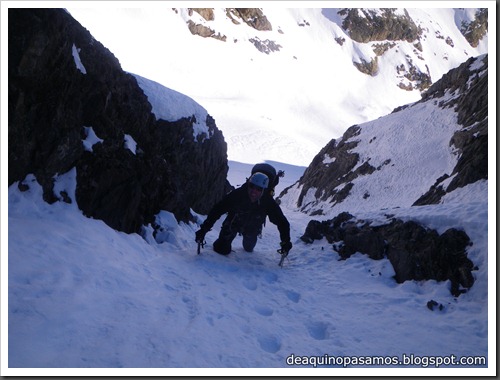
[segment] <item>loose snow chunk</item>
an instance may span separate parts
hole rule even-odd
[[[95,144],[103,142],[103,140],[97,137],[92,127],[84,127],[86,135],[87,136],[85,140],[82,140],[85,150],[92,152],[93,150],[92,148]]]
[[[67,202],[76,205],[76,188],[77,184],[76,179],[77,176],[76,167],[74,167],[66,173],[60,175],[58,174],[54,176],[54,187],[53,191],[59,199]],[[66,194],[67,198],[64,198],[64,193]]]
[[[86,70],[80,59],[79,53],[80,49],[78,49],[73,43],[72,49],[72,53],[77,69],[84,74],[87,74]]]
[[[165,243],[169,243],[175,246],[179,246],[180,242],[178,237],[179,233],[179,225],[173,213],[163,210],[161,210],[156,216],[155,221],[158,227],[158,230],[156,234],[155,239],[158,244]]]
[[[157,120],[161,119],[172,122],[176,121],[182,118],[195,116],[196,121],[193,125],[193,137],[196,142],[198,135],[205,135],[206,138],[210,138],[210,131],[206,124],[206,120],[208,115],[207,111],[192,99],[185,95],[171,89],[167,88],[160,84],[137,75],[133,73],[139,85],[147,97],[151,105]]]
[[[131,151],[134,155],[136,154],[136,150],[137,144],[135,140],[130,135],[126,134],[125,135],[125,147]]]
[[[327,165],[336,161],[336,158],[335,157],[331,157],[327,154],[324,155],[323,164]]]

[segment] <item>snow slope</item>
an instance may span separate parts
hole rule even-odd
[[[464,229],[474,243],[467,254],[477,267],[474,287],[458,298],[451,296],[448,283],[409,281],[398,285],[392,277],[394,273],[388,260],[374,261],[359,253],[342,262],[325,240],[307,246],[300,239],[310,218],[285,202],[282,206],[291,223],[293,248],[283,269],[278,267],[279,236],[274,225],[268,223],[254,253],[248,254],[241,249],[241,237],[236,238],[233,253],[225,258],[209,249],[217,235],[222,219],[207,236],[208,244],[198,256],[194,239],[197,224],[177,224],[172,215],[163,211],[157,216],[165,231],[155,239],[147,227],[142,235],[121,233],[111,229],[101,221],[84,217],[74,203],[43,203],[41,188],[31,175],[25,181],[31,189],[22,193],[15,184],[2,192],[2,227],[2,271],[2,340],[1,355],[2,375],[326,375],[493,375],[496,368],[496,307],[494,282],[496,262],[493,236],[488,230],[495,230],[495,199],[486,195],[495,193],[494,182],[473,184],[455,193],[442,205],[389,209],[396,217],[418,221],[441,232],[452,227]],[[248,141],[240,131],[234,134],[232,159],[228,178],[233,185],[241,184],[250,173],[248,151],[234,143]],[[287,173],[277,189],[277,193],[297,180],[305,169],[295,144],[272,163]],[[248,104],[263,107],[265,102],[250,99],[245,104],[243,94],[221,107],[234,111],[226,120],[236,116]],[[56,189],[64,190],[75,200],[75,171],[56,177]],[[383,223],[387,210],[366,210],[360,205],[349,210],[353,215]],[[199,102],[211,113],[212,106],[228,95],[221,84],[221,97],[206,93],[207,98],[214,96],[210,104]],[[426,305],[431,299],[443,305],[443,309],[430,311]],[[197,101],[198,97],[175,86],[169,86]],[[146,78],[157,79],[147,73],[137,72]]]
[[[163,212],[163,225],[167,232],[163,243],[158,244],[146,230],[144,237],[116,232],[100,221],[85,218],[75,206],[62,203],[48,205],[42,201],[41,189],[33,178],[28,178],[29,192],[21,193],[14,184],[9,190],[8,370],[1,374],[27,374],[22,368],[37,368],[35,374],[74,374],[71,368],[79,367],[77,375],[111,373],[97,368],[115,368],[114,376],[135,373],[127,368],[150,368],[135,374],[298,374],[297,368],[319,370],[310,374],[358,374],[370,367],[370,373],[403,374],[411,367],[410,373],[469,374],[471,366],[444,366],[437,371],[435,357],[443,357],[446,364],[453,357],[471,361],[487,357],[489,369],[494,368],[494,305],[488,303],[488,265],[488,213],[486,203],[451,204],[391,210],[397,217],[417,220],[441,232],[449,227],[461,225],[475,243],[468,255],[479,268],[475,274],[476,282],[469,292],[455,299],[449,292],[449,283],[423,282],[396,283],[392,277],[394,273],[388,260],[374,261],[359,253],[343,262],[324,240],[307,246],[299,240],[308,220],[304,214],[285,209],[292,226],[293,249],[283,269],[278,267],[278,232],[269,222],[253,254],[242,251],[240,238],[235,239],[234,252],[227,257],[216,254],[207,246],[197,256],[194,240],[195,225],[178,225]],[[413,354],[415,366],[350,366],[343,373],[341,359],[326,367],[290,365],[292,355],[317,357],[316,362],[325,358],[379,356],[386,360],[406,360]],[[74,172],[58,178],[57,186],[67,189],[74,200]],[[231,163],[232,182],[236,184],[247,169],[246,165]],[[431,299],[443,305],[445,309],[431,311],[426,306]],[[215,240],[220,222],[206,237],[209,244]],[[476,363],[473,373],[479,375],[488,371]],[[384,219],[383,214],[367,213],[367,217]],[[67,368],[54,373],[50,368]],[[237,368],[255,368],[253,372]]]
[[[438,178],[446,174],[450,177],[443,184],[445,189],[456,175],[451,175],[460,157],[460,153],[455,146],[450,144],[455,133],[464,127],[457,122],[458,115],[453,107],[442,107],[441,103],[446,104],[459,95],[455,92],[448,91],[437,101],[433,99],[408,105],[403,109],[372,121],[359,124],[359,132],[344,143],[357,142],[357,146],[349,151],[359,156],[358,162],[351,172],[367,163],[376,170],[366,175],[360,175],[348,183],[353,185],[347,197],[339,203],[333,201],[333,196],[325,200],[316,199],[317,188],[310,188],[301,203],[301,210],[312,215],[319,212],[331,218],[344,211],[359,210],[379,210],[397,207],[409,207],[431,188]],[[297,206],[303,185],[296,182],[281,199],[291,207]],[[478,189],[475,198],[487,202],[488,198],[488,181],[484,180],[473,185]],[[485,76],[488,72],[481,55],[471,66],[471,70],[478,70],[473,76]],[[322,160],[326,168],[337,163],[326,153]],[[335,189],[340,192],[347,185],[343,182]],[[451,194],[440,203],[447,203],[450,198],[456,201]]]

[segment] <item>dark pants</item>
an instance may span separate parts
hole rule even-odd
[[[231,252],[232,246],[231,247],[232,242],[239,232],[243,237],[243,242],[242,242],[244,250],[248,252],[252,252],[257,242],[257,239],[262,230],[262,221],[259,219],[257,224],[254,219],[253,223],[240,225],[226,219],[223,224],[218,239],[214,242],[213,247],[214,251],[220,254],[227,255]]]

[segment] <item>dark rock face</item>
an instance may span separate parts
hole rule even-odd
[[[338,142],[334,139],[327,144],[313,160],[299,180],[299,184],[303,186],[297,204],[298,206],[303,208],[307,206],[304,202],[304,198],[310,188],[317,188],[315,196],[318,200],[325,201],[331,197],[333,205],[340,203],[349,195],[349,191],[352,186],[350,182],[360,175],[369,174],[377,170],[367,162],[357,168],[353,171],[359,160],[358,154],[350,152],[357,146],[358,141],[347,141],[359,134],[359,127],[355,125],[349,128]],[[325,157],[332,161],[332,163],[325,163]],[[335,189],[344,183],[345,185],[340,190]]]
[[[374,227],[370,226],[370,221],[358,220],[348,213],[342,213],[333,219],[321,222],[312,220],[308,225],[304,234],[301,238],[305,243],[311,243],[315,240],[319,240],[325,237],[338,253],[341,259],[346,259],[356,252],[367,254],[370,258],[377,260],[387,257],[395,270],[395,280],[400,283],[410,280],[432,280],[441,281],[450,280],[451,284],[450,292],[456,297],[474,285],[473,273],[474,267],[472,261],[467,258],[466,247],[471,245],[470,239],[464,231],[449,229],[440,235],[434,230],[428,229],[412,221],[405,222],[392,218],[388,224]]]
[[[453,107],[457,114],[457,122],[464,126],[454,134],[449,143],[459,150],[459,159],[451,175],[444,175],[436,180],[435,184],[421,197],[413,205],[437,204],[445,194],[449,193],[456,189],[483,179],[488,179],[488,55],[481,58],[483,65],[478,69],[472,69],[473,65],[480,58],[471,58],[457,68],[444,75],[442,79],[434,84],[423,97],[421,101],[438,100],[442,97],[446,91],[458,93],[458,95],[447,101],[441,101],[441,107]],[[451,176],[456,176],[445,189],[441,183]]]
[[[151,223],[160,210],[172,211],[180,222],[191,219],[190,208],[199,213],[207,213],[211,206],[224,195],[227,189],[227,146],[213,119],[208,116],[206,122],[211,136],[202,136],[195,140],[193,136],[194,117],[187,117],[174,122],[159,120],[153,115],[151,106],[133,75],[123,72],[117,59],[63,9],[9,9],[9,119],[8,123],[9,163],[9,186],[32,172],[43,187],[44,199],[48,202],[69,199],[53,192],[54,177],[75,168],[77,173],[76,202],[85,215],[102,220],[115,229],[126,232],[138,232],[142,225]],[[85,127],[91,127],[102,142],[95,144],[91,152],[85,149],[82,142],[86,137]],[[138,144],[135,153],[126,148],[125,137],[129,136]],[[82,66],[77,68],[77,54]]]
[[[259,31],[272,31],[272,26],[260,8],[229,8],[226,12],[239,16],[246,24]]]
[[[405,9],[405,15],[397,15],[394,9],[389,8],[374,10],[359,8],[346,8],[339,11],[339,15],[345,16],[341,27],[347,30],[351,38],[355,41],[363,43],[373,41],[398,40],[404,40],[410,42],[416,41],[422,33],[420,29],[409,16]]]
[[[439,235],[436,231],[427,229],[415,222],[403,222],[397,219],[389,225],[377,228],[383,235],[387,242],[387,256],[396,270],[396,281],[401,282],[411,279],[419,280],[434,279],[438,281],[451,280],[452,286],[451,292],[455,295],[460,294],[459,285],[469,289],[474,283],[472,274],[473,264],[467,257],[465,250],[470,243],[470,239],[464,231],[450,229]]]

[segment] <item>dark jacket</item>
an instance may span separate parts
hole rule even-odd
[[[278,227],[281,241],[286,242],[290,241],[290,225],[283,213],[280,207],[269,193],[265,191],[258,202],[252,203],[248,195],[248,186],[245,184],[240,187],[227,194],[222,200],[213,207],[201,227],[205,231],[209,231],[215,223],[223,214],[227,213],[228,215],[224,223],[229,223],[238,232],[245,233],[245,229],[253,229],[257,227],[261,227],[267,215],[270,221]]]

